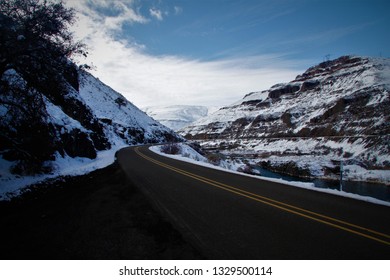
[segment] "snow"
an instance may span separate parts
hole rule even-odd
[[[63,176],[76,176],[86,174],[95,170],[103,168],[111,164],[115,161],[115,152],[127,145],[121,144],[123,145],[114,146],[109,150],[97,152],[97,156],[96,159],[81,158],[80,157],[72,158],[66,155],[63,157],[57,153],[55,161],[47,162],[53,165],[54,169],[50,174],[45,174],[33,176],[21,176],[12,174],[9,172],[12,162],[7,161],[0,157],[0,200],[7,200],[22,193],[24,189],[30,185],[39,183],[49,179],[59,179]]]
[[[242,100],[238,101],[237,102],[232,104],[232,106],[237,105],[239,105],[244,102],[248,101],[257,100],[260,102],[266,100],[268,97],[269,91],[262,91],[260,92],[253,92],[246,95]]]
[[[262,161],[271,161],[272,165],[293,161],[298,165],[310,169],[311,174],[319,177],[332,179],[333,173],[326,173],[327,167],[335,167],[335,162],[345,161],[346,171],[352,170],[345,175],[348,180],[362,180],[390,184],[390,170],[380,170],[389,163],[389,150],[386,144],[386,135],[378,136],[377,132],[386,127],[388,116],[383,107],[390,100],[390,59],[361,57],[358,63],[345,64],[341,63],[332,66],[337,70],[319,69],[315,67],[306,71],[311,74],[306,78],[300,80],[304,75],[289,83],[276,84],[268,90],[249,93],[240,100],[211,114],[180,130],[179,133],[184,136],[191,135],[196,139],[200,139],[203,147],[218,149],[222,151],[227,148],[226,153],[241,154],[248,154],[258,156],[257,162]],[[326,122],[327,112],[332,111],[340,101],[354,99],[363,93],[371,94],[367,100],[367,120],[364,115],[357,117],[352,113],[346,113],[340,121]],[[296,93],[282,95],[278,98],[269,98],[270,91],[292,86],[298,86],[315,81],[316,86]],[[288,135],[306,135],[300,132],[305,128],[310,131],[310,135],[325,135],[331,130],[331,135],[327,137],[314,137],[310,139],[303,137],[288,137]],[[364,165],[367,161],[373,166],[369,168],[355,169],[356,161]],[[348,137],[331,137],[336,134],[343,135],[343,131],[347,135],[355,135],[361,138]],[[282,117],[284,113],[288,113],[288,124]],[[210,135],[212,140],[203,140],[205,135]],[[372,113],[378,105],[380,109],[376,114]],[[350,105],[347,104],[344,112],[348,111]],[[367,135],[366,131],[377,135]],[[379,170],[370,170],[377,167]]]
[[[166,154],[161,151],[161,146],[152,146],[148,149],[157,154],[174,159],[184,161],[190,163],[199,165],[205,167],[249,177],[264,181],[276,182],[282,184],[289,186],[303,188],[308,190],[320,192],[344,197],[363,201],[371,203],[376,204],[382,205],[390,207],[390,202],[384,201],[374,198],[346,192],[337,190],[330,189],[316,188],[313,183],[301,182],[292,182],[281,179],[270,178],[238,172],[236,168],[225,168],[221,166],[216,166],[208,162],[206,158],[201,155],[193,149],[187,145],[183,143],[180,144],[181,150],[180,154],[174,155]],[[359,168],[355,167],[358,173]]]
[[[221,160],[218,166],[211,163],[205,157],[201,155],[191,147],[183,143],[176,144],[180,147],[180,153],[176,155],[166,154],[160,151],[161,146],[151,146],[149,149],[154,152],[164,156],[188,162],[193,163],[207,167],[225,171],[226,170],[235,171],[240,168],[246,165],[239,162],[233,162],[226,160]]]
[[[112,126],[104,123],[104,133],[111,145],[111,149],[104,151],[97,151],[97,155],[96,159],[81,158],[80,157],[72,158],[65,153],[64,157],[57,153],[54,161],[47,161],[46,164],[53,167],[53,171],[49,174],[44,174],[33,176],[21,176],[10,173],[10,168],[16,163],[5,160],[0,154],[0,200],[6,200],[18,195],[29,185],[38,183],[48,179],[59,178],[62,176],[73,176],[85,174],[97,169],[103,168],[114,162],[115,156],[115,152],[121,148],[129,145],[129,143],[136,144],[136,140],[132,141],[132,135],[124,135],[125,129],[133,129],[138,133],[144,133],[143,137],[139,137],[147,142],[157,142],[165,140],[164,134],[173,134],[172,130],[160,124],[129,102],[120,94],[98,80],[87,72],[80,71],[79,78],[80,82],[79,93],[69,86],[69,93],[64,97],[76,99],[88,106],[95,117],[112,122]],[[46,108],[47,116],[47,121],[59,128],[57,133],[62,134],[77,129],[88,134],[92,132],[87,129],[78,121],[67,115],[59,106],[55,105],[47,98],[43,96]],[[22,88],[25,84],[24,80],[13,70],[8,70],[2,77],[9,82],[19,84]],[[6,113],[7,108],[0,105],[0,115]],[[115,101],[119,98],[124,101],[120,104]]]
[[[161,152],[161,146],[152,146],[148,149],[160,155],[171,158],[191,163],[210,168],[222,171],[224,171],[244,176],[248,176],[254,178],[269,181],[276,182],[292,186],[307,187],[314,187],[314,183],[300,182],[293,182],[287,181],[280,179],[261,177],[244,173],[237,171],[240,167],[243,167],[243,164],[226,163],[226,161],[222,162],[221,164],[217,166],[213,164],[208,162],[208,160],[186,144],[180,143],[181,150],[180,154],[174,155],[168,154]]]
[[[80,75],[80,95],[92,110],[95,115],[100,119],[108,119],[114,121],[112,122],[123,126],[143,128],[146,132],[146,136],[152,138],[156,129],[168,131],[170,130],[159,124],[144,112],[139,109],[131,103],[126,100],[123,96],[97,79],[87,72],[82,72]],[[120,106],[115,102],[118,98],[126,101],[124,106]]]
[[[333,177],[324,173],[326,168],[333,168],[341,161],[343,161],[345,170],[344,176],[346,180],[373,182],[389,184],[390,180],[390,170],[375,170],[369,169],[356,165],[356,158],[362,157],[365,152],[365,147],[364,140],[360,138],[355,141],[350,141],[350,139],[327,139],[323,137],[319,137],[314,139],[310,138],[305,139],[299,138],[292,141],[288,139],[272,139],[271,143],[267,139],[249,140],[232,140],[228,141],[224,140],[217,140],[203,141],[201,145],[207,147],[219,147],[222,141],[227,145],[232,144],[238,144],[238,148],[228,151],[221,151],[227,155],[232,153],[239,157],[247,158],[254,166],[262,161],[269,161],[272,166],[277,166],[294,161],[299,167],[309,169],[312,176],[324,179],[337,179],[338,177]],[[379,152],[371,152],[371,157],[376,157],[379,162],[389,160],[389,155]],[[344,157],[348,152],[351,156],[351,158]],[[254,159],[249,158],[253,155],[257,155]],[[312,153],[316,150],[316,154]]]
[[[353,165],[346,165],[344,168],[345,177],[349,179],[352,179],[358,181],[375,181],[386,182],[390,182],[390,171],[386,170],[368,170],[358,165],[351,164]]]
[[[314,78],[319,82],[320,90],[310,90],[304,94],[300,94],[294,95],[292,99],[287,95],[281,97],[281,100],[275,101],[268,97],[270,91],[280,88],[287,85],[294,86],[300,86],[300,82],[294,82],[278,84],[265,91],[249,93],[242,99],[228,106],[223,108],[208,116],[197,121],[188,127],[182,130],[182,135],[190,134],[194,135],[208,129],[208,124],[218,123],[218,130],[214,133],[220,133],[234,121],[241,118],[255,119],[258,115],[267,116],[275,116],[284,112],[297,113],[293,122],[301,124],[295,130],[296,133],[315,117],[321,115],[338,101],[341,97],[346,98],[361,90],[365,90],[368,87],[382,87],[389,88],[390,82],[390,59],[376,59],[362,58],[365,62],[361,65],[353,66],[340,69],[330,75],[321,75]],[[251,101],[258,102],[269,101],[271,106],[255,110],[252,106],[244,104]],[[388,92],[380,95],[372,97],[368,105],[377,104],[388,98]]]
[[[63,129],[65,128],[69,131],[70,131],[75,128],[76,128],[82,131],[87,131],[80,123],[80,122],[72,118],[67,115],[57,106],[56,106],[51,102],[44,96],[43,97],[48,115],[51,117],[51,121],[52,123],[63,127]]]
[[[244,98],[233,104],[198,120],[182,131],[183,136],[187,133],[221,133],[235,121],[241,117],[250,120],[245,129],[250,129],[253,120],[260,115],[264,118],[280,117],[287,109],[292,116],[291,122],[297,124],[296,133],[314,118],[321,115],[341,97],[348,98],[351,92],[365,89],[367,85],[390,89],[390,59],[371,60],[365,66],[368,70],[363,71],[361,66],[338,70],[332,79],[324,75],[315,77],[321,84],[321,91],[309,91],[310,94],[300,94],[294,99],[283,96],[276,107],[268,97],[269,91],[289,84],[277,84],[269,90],[247,94]],[[97,118],[111,120],[114,125],[105,127],[105,133],[112,146],[110,150],[97,152],[97,158],[93,160],[84,158],[73,158],[57,154],[55,161],[49,162],[55,167],[51,174],[21,177],[8,172],[13,163],[0,158],[0,199],[6,199],[21,192],[24,187],[48,179],[69,175],[81,175],[106,166],[113,162],[116,151],[127,144],[117,133],[127,127],[132,127],[144,130],[146,139],[154,138],[157,132],[171,132],[171,130],[159,124],[153,119],[129,102],[122,105],[115,101],[124,97],[86,72],[80,72],[80,92],[69,91],[69,96],[78,98],[88,106]],[[300,167],[309,168],[312,174],[320,177],[324,175],[323,167],[334,167],[334,161],[347,160],[344,153],[350,153],[354,158],[363,157],[367,150],[363,139],[350,141],[350,139],[301,139],[297,140],[275,139],[263,140],[264,133],[250,139],[216,140],[203,142],[209,146],[218,147],[222,141],[232,144],[240,144],[232,152],[243,155],[253,153],[263,156],[267,154],[281,154],[262,158],[276,164],[291,161],[297,162]],[[390,170],[369,170],[352,162],[345,162],[345,178],[353,180],[369,180],[390,183]],[[168,120],[178,121],[182,120],[191,121],[203,115],[206,111],[200,106],[191,107],[177,106],[169,108],[154,108],[153,110]],[[61,127],[60,134],[76,128],[85,132],[87,131],[80,123],[67,115],[57,106],[45,99],[46,109],[49,115],[50,122]],[[169,156],[177,159],[190,161],[209,167],[225,170],[220,166],[216,167],[187,145],[182,145],[182,156]],[[232,172],[245,166],[242,162],[231,160],[222,160],[220,164]],[[389,90],[371,97],[367,106],[374,106],[389,98]],[[3,79],[25,86],[19,75],[13,70],[9,70],[3,75]],[[370,154],[370,158],[376,158],[379,163],[389,160],[389,155],[378,150]],[[255,110],[244,103],[249,101],[270,102],[270,106]],[[285,184],[294,185],[298,187],[314,188],[306,183],[293,183],[281,181]],[[6,107],[0,105],[0,116],[8,112]],[[335,192],[339,195],[350,196],[350,194],[329,190],[325,192]],[[322,155],[313,155],[311,151],[321,151]],[[385,123],[385,119],[378,118],[377,124]],[[354,75],[353,81],[348,77],[348,73]],[[269,124],[271,128],[275,123],[270,120]],[[153,146],[152,150],[158,152],[158,148]]]
[[[207,107],[203,106],[181,105],[170,105],[172,106],[158,107],[147,107],[143,109],[149,115],[164,125],[176,131],[190,124],[199,119],[208,115],[209,111]]]

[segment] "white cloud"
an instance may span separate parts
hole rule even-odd
[[[149,8],[150,15],[158,20],[162,21],[163,19],[163,18],[161,10],[159,10],[155,8],[151,8],[150,10]]]
[[[174,6],[174,14],[177,15],[181,14],[183,12],[183,8],[178,6]]]
[[[119,12],[119,19],[111,21],[112,25],[105,26],[107,19],[95,20],[84,4],[83,12],[79,17],[79,21],[75,28],[78,38],[84,38],[90,49],[90,54],[86,62],[95,65],[98,69],[92,73],[110,86],[124,95],[138,107],[182,104],[194,105],[221,106],[231,104],[244,96],[248,92],[265,89],[276,83],[291,81],[299,72],[294,61],[287,61],[280,57],[270,55],[238,57],[213,61],[203,61],[176,56],[156,56],[150,55],[145,51],[145,47],[112,39],[111,34],[112,28],[118,27],[123,14]]]
[[[134,6],[134,1],[132,0],[112,1],[114,0],[80,0],[76,1],[72,0],[68,0],[66,3],[70,6],[74,7],[81,15],[85,16],[96,24],[100,24],[101,28],[106,31],[119,31],[124,23],[139,23],[144,24],[149,22],[149,20],[139,13]]]

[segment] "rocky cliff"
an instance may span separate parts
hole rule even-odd
[[[310,68],[291,82],[278,84],[265,91],[249,93],[241,100],[214,113],[181,130],[180,133],[188,139],[204,140],[203,144],[207,147],[212,147],[232,152],[248,154],[252,157],[262,158],[259,162],[293,162],[297,165],[302,165],[310,171],[305,174],[323,176],[341,160],[369,169],[390,169],[390,98],[389,94],[390,84],[390,59],[372,58],[352,56],[344,56],[334,60],[324,62]]]
[[[116,145],[129,145],[170,141],[180,138],[174,132],[152,119],[128,101],[120,94],[101,82],[90,74],[70,64],[69,69],[69,74],[63,77],[63,85],[59,88],[56,84],[50,85],[50,78],[45,78],[43,83],[39,83],[35,86],[26,80],[14,70],[8,70],[1,78],[0,113],[0,160],[12,163],[11,172],[15,174],[25,175],[52,172],[54,167],[53,163],[60,158],[85,158],[94,159],[99,151],[107,150]],[[1,166],[9,166],[7,163]]]

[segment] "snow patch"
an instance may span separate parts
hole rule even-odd
[[[97,152],[97,156],[96,159],[81,158],[79,157],[73,158],[66,155],[63,158],[58,152],[56,155],[56,159],[53,161],[48,161],[47,163],[52,165],[55,169],[49,174],[44,174],[32,176],[22,176],[11,174],[9,171],[13,163],[5,160],[0,156],[0,182],[1,186],[0,191],[0,200],[8,200],[21,194],[25,188],[31,185],[39,183],[49,179],[59,178],[62,176],[76,176],[86,174],[95,170],[106,167],[115,161],[115,153],[120,149],[127,146],[122,143],[122,145],[114,146],[109,150]]]
[[[171,158],[191,163],[206,167],[228,172],[229,172],[262,180],[276,182],[292,186],[309,187],[314,187],[314,183],[300,182],[292,182],[281,179],[277,179],[271,178],[261,177],[244,173],[237,171],[238,169],[243,167],[243,164],[226,163],[226,161],[217,166],[213,164],[208,162],[208,160],[186,144],[180,143],[180,147],[182,148],[182,152],[176,155],[172,155],[161,152],[161,146],[152,146],[148,149],[160,155]]]

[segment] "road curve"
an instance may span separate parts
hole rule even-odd
[[[388,207],[298,188],[207,168],[160,156],[148,150],[148,146],[123,148],[117,154],[118,162],[129,178],[140,190],[144,192],[158,210],[191,242],[208,258],[213,259],[390,259],[390,208]]]

